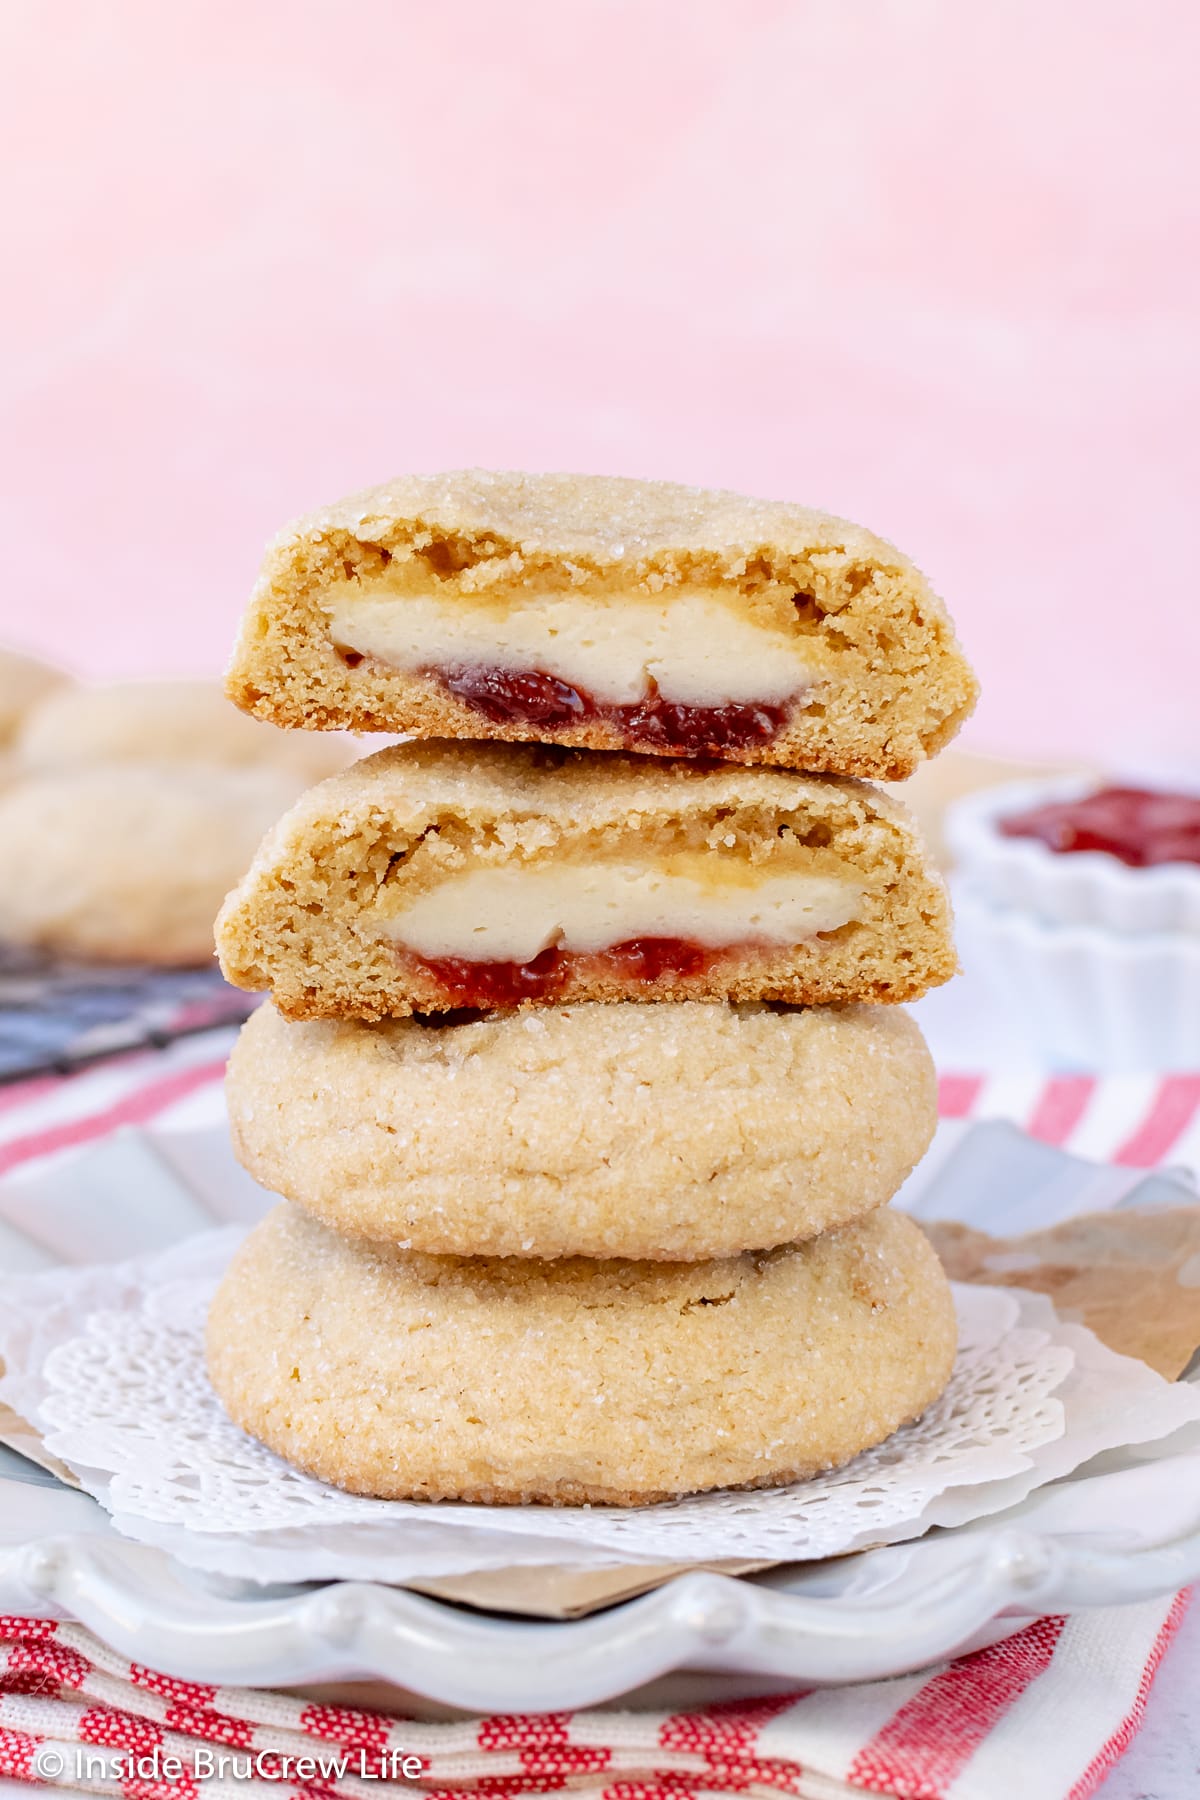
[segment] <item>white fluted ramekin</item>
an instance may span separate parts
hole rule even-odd
[[[1200,943],[1200,865],[1176,863],[1147,868],[1129,867],[1113,856],[1098,852],[1055,853],[1037,839],[1004,836],[997,822],[1047,803],[1083,797],[1099,785],[1095,779],[1077,777],[990,787],[959,800],[947,809],[943,830],[958,875],[995,906],[1015,909],[1038,921],[1065,926],[1102,926],[1126,936],[1168,933],[1193,934]]]
[[[1182,932],[1122,934],[1102,926],[1048,924],[1019,911],[994,905],[986,895],[959,878],[954,887],[956,934],[964,971],[983,980],[1028,1046],[1033,1060],[1050,1066],[1096,1072],[1200,1070],[1200,936]]]

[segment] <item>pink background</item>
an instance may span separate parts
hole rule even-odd
[[[989,7],[944,0],[436,0],[127,0],[68,8],[10,0],[0,19],[5,204],[0,386],[9,423],[0,488],[5,515],[4,635],[96,675],[219,668],[265,538],[297,511],[400,470],[474,463],[650,474],[804,499],[864,521],[909,549],[949,600],[986,687],[968,742],[1005,752],[1200,764],[1200,616],[1189,514],[1196,482],[1200,14],[1191,0],[1009,0]]]

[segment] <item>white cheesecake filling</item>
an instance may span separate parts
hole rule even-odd
[[[636,938],[681,938],[712,949],[752,942],[788,947],[850,922],[860,907],[863,889],[850,878],[811,872],[763,873],[745,864],[726,874],[700,874],[685,867],[707,859],[686,857],[656,868],[632,861],[484,867],[446,878],[390,914],[385,928],[398,946],[426,958],[527,963],[551,946],[578,953],[595,953]]]
[[[668,601],[591,601],[569,595],[530,596],[506,611],[457,599],[376,593],[365,587],[328,605],[332,640],[341,648],[377,658],[403,671],[486,665],[512,672],[537,670],[582,689],[602,704],[633,705],[645,698],[652,680],[667,702],[707,707],[729,704],[780,704],[810,685],[815,677],[798,640],[761,624],[706,594],[682,592]]]

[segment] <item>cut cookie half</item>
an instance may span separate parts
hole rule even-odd
[[[227,979],[248,990],[270,990],[285,1017],[367,1017],[597,1000],[706,999],[803,1003],[912,1000],[956,970],[945,890],[903,808],[864,783],[774,771],[510,746],[420,743],[385,749],[310,791],[272,831],[217,921],[218,950]]]
[[[949,741],[974,704],[977,688],[943,605],[918,570],[893,546],[848,522],[800,507],[722,492],[616,478],[464,471],[398,480],[308,516],[285,531],[270,549],[245,618],[226,685],[241,708],[281,725],[532,741],[900,779]]]

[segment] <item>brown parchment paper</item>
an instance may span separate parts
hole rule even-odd
[[[653,1590],[679,1574],[698,1570],[740,1576],[778,1565],[768,1562],[723,1560],[688,1564],[649,1564],[597,1570],[581,1570],[552,1565],[479,1572],[475,1574],[410,1581],[404,1585],[414,1591],[484,1609],[552,1619],[574,1619]]]
[[[0,1441],[29,1459],[77,1491],[81,1489],[81,1483],[70,1468],[46,1448],[39,1430],[30,1424],[10,1406],[0,1400]],[[4,1366],[0,1362],[0,1373]]]
[[[952,1281],[1032,1289],[1051,1298],[1061,1318],[1086,1325],[1112,1350],[1142,1360],[1169,1380],[1176,1379],[1187,1367],[1200,1344],[1200,1206],[1086,1214],[1049,1229],[1016,1238],[997,1239],[959,1223],[936,1223],[925,1227]]]

